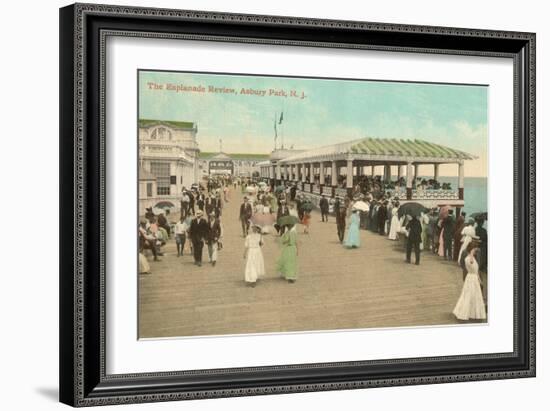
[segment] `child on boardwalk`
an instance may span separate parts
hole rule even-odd
[[[304,234],[309,234],[309,229],[310,225],[311,217],[310,211],[306,210],[301,221],[304,227]]]

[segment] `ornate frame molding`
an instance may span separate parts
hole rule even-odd
[[[61,209],[64,214],[72,208],[72,218],[60,226],[62,244],[73,243],[73,253],[61,255],[60,401],[76,406],[83,406],[314,391],[528,377],[535,376],[535,34],[529,33],[287,17],[84,4],[77,4],[61,9],[61,130],[60,134],[61,164]],[[281,366],[116,375],[106,375],[105,370],[105,118],[105,83],[106,39],[110,36],[142,37],[338,48],[353,48],[373,50],[512,58],[514,62],[514,200],[517,208],[514,217],[514,307],[514,352],[479,355]],[[339,378],[332,381],[312,378],[310,383],[279,384],[215,388],[190,382],[194,377],[201,376],[266,373],[334,370],[335,374],[345,368],[391,365],[400,370],[393,377]],[[218,24],[253,32],[284,27],[290,37],[300,37],[302,28],[350,32],[354,35],[372,34],[374,39],[400,34],[415,40],[415,45],[390,45],[377,42],[329,42],[317,40],[267,38],[250,35],[205,34],[169,32],[171,26],[192,24],[207,31]],[[494,361],[509,359],[519,361],[518,365],[501,371],[487,366],[487,371],[462,372],[445,375],[406,376],[403,365],[443,362],[449,363],[482,362],[489,365]],[[102,28],[101,21],[120,18],[130,19],[140,17],[141,30],[130,27],[121,30]],[[88,236],[89,209],[102,220],[98,234]],[[93,93],[99,102],[98,127],[90,129],[94,114],[87,101]],[[178,379],[157,393],[137,388],[136,384],[158,386],[171,377]],[[152,32],[145,30],[151,21],[167,23],[167,32]],[[92,240],[97,241],[97,268],[90,265],[90,247],[95,247]],[[98,310],[97,324],[89,315],[90,303]],[[95,18],[100,30],[96,37],[89,30]],[[90,185],[90,166],[100,170]],[[469,49],[485,40],[484,47]],[[90,336],[97,334],[98,341],[90,342]],[[431,41],[439,47],[422,46]]]

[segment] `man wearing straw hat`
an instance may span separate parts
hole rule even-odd
[[[243,202],[240,207],[239,218],[241,222],[242,232],[244,238],[248,233],[250,225],[250,220],[253,214],[252,207],[248,200],[247,196],[243,196]]]
[[[202,254],[204,243],[208,236],[209,226],[207,222],[202,218],[203,213],[200,209],[196,213],[195,217],[192,221],[189,230],[189,235],[192,242],[193,246],[194,261],[195,265],[202,266]]]

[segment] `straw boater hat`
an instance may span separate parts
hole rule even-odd
[[[201,216],[203,215],[203,211],[199,210],[196,212],[196,215],[200,217]]]

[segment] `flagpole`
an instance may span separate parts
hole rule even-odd
[[[284,100],[283,98],[281,114],[279,124],[282,124],[282,135],[281,139],[282,143],[282,147],[284,150],[284,127],[285,129],[283,122],[284,104]]]
[[[277,149],[277,125],[276,127],[277,119],[277,113],[275,113],[274,118],[274,151],[278,150]]]

